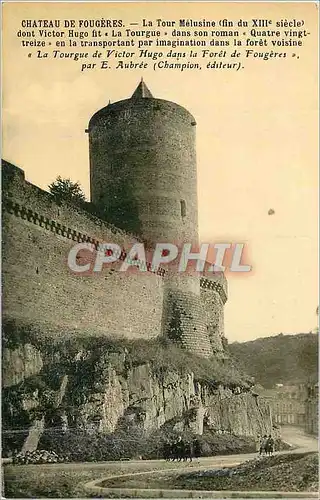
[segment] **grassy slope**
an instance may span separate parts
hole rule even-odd
[[[107,480],[103,482],[103,487],[121,487],[138,489],[140,488],[202,490],[269,491],[318,491],[318,457],[316,453],[307,453],[305,454],[294,454],[282,455],[250,461],[230,469],[210,470],[187,473],[163,473],[152,476],[139,476],[123,479]]]
[[[80,352],[85,352],[86,368],[92,368],[100,358],[111,353],[124,355],[126,362],[115,367],[118,372],[125,372],[129,367],[149,363],[154,373],[162,374],[169,371],[177,372],[182,375],[193,372],[196,380],[215,385],[220,384],[227,386],[240,386],[248,388],[252,385],[252,379],[239,369],[232,359],[228,359],[221,361],[214,359],[205,359],[180,348],[178,345],[161,338],[156,338],[152,340],[130,340],[123,338],[115,338],[109,335],[97,337],[94,331],[84,330],[80,332],[72,329],[66,329],[58,332],[52,325],[31,323],[23,320],[15,320],[3,318],[3,347],[14,349],[26,343],[30,343],[40,350],[44,359],[45,367],[52,364],[52,359],[59,360],[54,363],[54,372],[62,372],[66,367],[74,364],[76,355]]]
[[[233,343],[229,345],[230,352],[239,361],[241,366],[244,371],[255,378],[257,382],[267,388],[271,388],[277,383],[289,384],[300,383],[317,380],[318,370],[318,334],[281,335],[257,339],[253,341],[241,343]]]

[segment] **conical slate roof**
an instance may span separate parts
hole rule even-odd
[[[147,99],[151,99],[164,109],[170,108],[170,112],[175,108],[180,114],[183,113],[190,121],[191,125],[196,125],[196,121],[189,111],[175,103],[161,99],[158,99],[153,96],[141,77],[141,80],[131,97],[123,100],[117,101],[112,104],[109,100],[109,104],[95,113],[90,119],[88,129],[85,130],[89,132],[95,124],[100,124],[99,120],[103,117],[107,116],[111,116],[112,120],[115,118],[117,112],[129,108],[137,106],[140,108],[139,101],[143,108],[145,104],[148,107]],[[150,101],[150,110],[152,107],[152,103]],[[142,99],[146,99],[143,104]]]
[[[153,97],[150,91],[144,82],[142,78],[138,86],[132,96],[131,99],[140,98],[153,98]]]

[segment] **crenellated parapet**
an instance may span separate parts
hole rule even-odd
[[[3,201],[3,210],[8,213],[39,226],[56,234],[77,242],[87,242],[92,244],[97,249],[99,248],[100,242],[94,238],[64,225],[56,221],[42,215],[33,210],[11,200],[4,198]]]
[[[204,277],[200,278],[200,285],[202,289],[205,289],[214,291],[218,293],[220,297],[223,304],[227,303],[227,281],[223,274],[222,272],[219,276],[216,274],[211,277],[213,278]]]
[[[78,231],[49,218],[39,214],[31,209],[14,202],[12,200],[3,198],[2,209],[6,212],[43,228],[46,230],[78,243],[90,243],[97,251],[104,242],[98,240],[87,234],[82,233]],[[124,261],[127,255],[127,251],[122,250],[118,260]],[[159,267],[156,272],[159,276],[165,276],[165,269]],[[153,273],[151,263],[147,262],[145,269]]]

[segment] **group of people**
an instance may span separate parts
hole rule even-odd
[[[163,451],[163,456],[166,461],[186,461],[189,459],[191,463],[194,458],[198,459],[201,455],[201,446],[199,440],[195,439],[191,441],[185,441],[179,436],[176,440],[172,441],[168,441],[164,444]]]
[[[163,458],[167,461],[188,461],[192,462],[193,458],[199,459],[201,455],[201,445],[199,439],[187,440],[183,440],[181,436],[178,436],[175,440],[171,441],[167,440],[163,446]],[[257,445],[257,450],[260,455],[264,455],[270,456],[274,453],[275,449],[275,442],[271,434],[269,436],[265,435],[262,437],[258,436]]]
[[[267,436],[268,435],[264,435],[263,437],[259,439],[259,455],[261,455],[265,454],[271,456],[275,450],[275,444],[274,440],[271,435]]]

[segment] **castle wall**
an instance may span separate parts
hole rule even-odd
[[[171,243],[198,242],[197,197],[197,180],[195,138],[195,120],[189,112],[180,106],[164,100],[149,98],[134,98],[118,102],[100,110],[91,118],[89,126],[91,187],[92,202],[102,210],[106,218],[119,226],[135,232],[152,243],[168,241]],[[206,316],[200,297],[200,278],[185,277],[168,272],[165,279],[165,287],[162,322],[164,335],[191,351],[202,356],[212,356],[212,350],[207,333]]]
[[[153,97],[142,81],[131,98],[111,104],[96,112],[91,119],[88,126],[90,151],[91,199],[106,219],[118,226],[135,233],[152,244],[167,241],[178,244],[187,243],[198,243],[197,174],[195,141],[196,133],[196,123],[194,117],[184,108],[174,103]],[[187,349],[203,356],[211,356],[213,351],[221,351],[223,330],[223,302],[219,302],[219,295],[213,293],[210,304],[207,295],[200,296],[200,279],[178,275],[174,273],[167,272],[165,279],[165,288],[163,310],[163,333],[170,339],[178,342]]]
[[[67,255],[73,245],[81,241],[118,243],[122,248],[130,248],[135,239],[127,234],[81,210],[77,210],[67,205],[57,205],[49,194],[25,181],[23,171],[7,164],[4,169],[3,182],[3,314],[7,316],[39,321],[43,320],[57,326],[57,334],[66,326],[95,333],[132,338],[149,338],[161,334],[163,290],[163,278],[151,272],[137,272],[127,273],[116,272],[116,266],[108,265],[102,272],[80,277],[72,273],[67,265]]]
[[[25,181],[24,171],[4,162],[3,177],[3,313],[8,316],[46,322],[61,328],[66,326],[88,331],[132,338],[149,338],[163,333],[186,348],[200,355],[208,356],[223,350],[221,339],[223,335],[223,309],[226,298],[226,282],[216,274],[209,279],[201,278],[201,296],[198,278],[181,275],[163,278],[153,273],[136,271],[129,273],[118,272],[120,263],[109,265],[101,272],[82,276],[73,274],[67,266],[67,254],[76,242],[88,241],[97,246],[100,242],[112,242],[127,250],[138,239],[80,209],[63,204],[57,205],[50,194]]]

